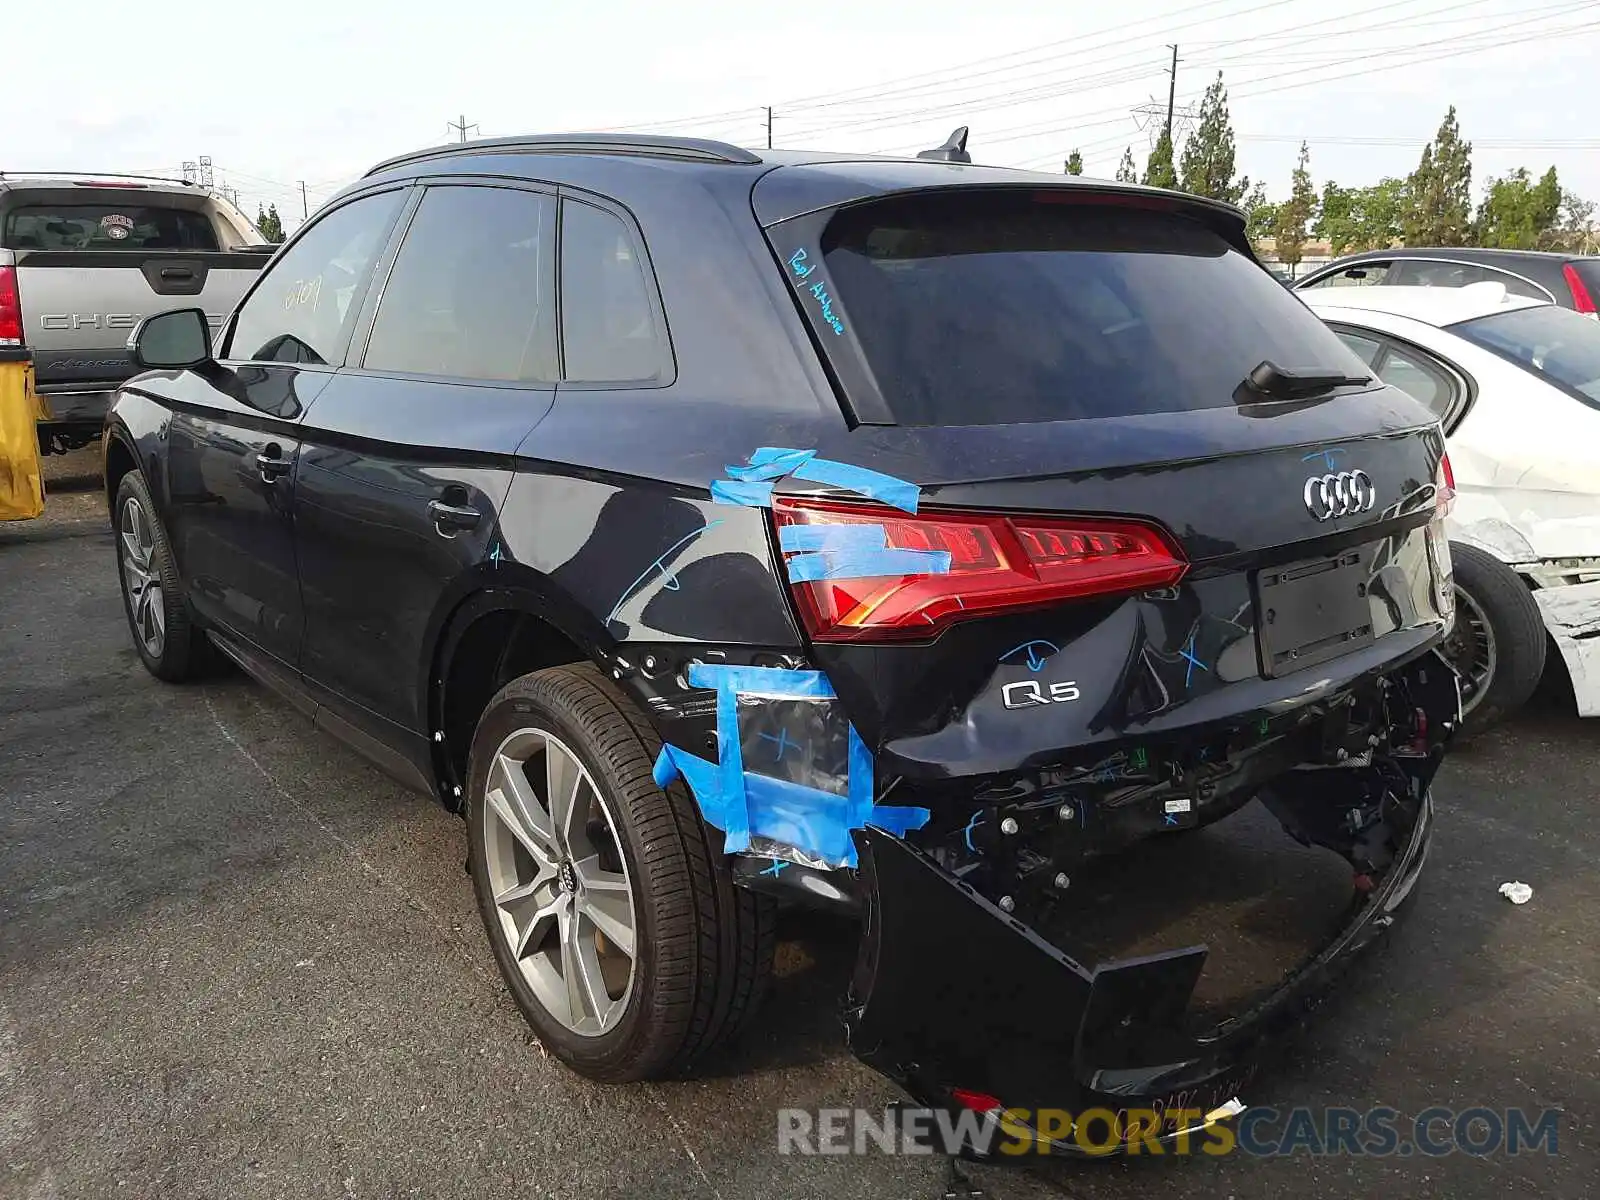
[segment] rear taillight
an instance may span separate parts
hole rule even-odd
[[[1453,508],[1456,495],[1455,481],[1448,453],[1444,453],[1441,458],[1435,480],[1435,501],[1437,518],[1442,518],[1448,515]]]
[[[835,641],[927,638],[952,623],[965,618],[1109,594],[1169,586],[1179,581],[1188,565],[1176,545],[1160,530],[1140,522],[1095,518],[1032,517],[924,511],[912,516],[892,508],[777,498],[772,511],[776,526],[882,527],[886,550],[945,552],[950,569],[938,573],[856,576],[861,564],[838,572],[839,576],[792,583],[801,614],[813,639]]]
[[[15,266],[0,266],[0,346],[21,346],[23,342],[23,332],[19,293],[16,270]]]
[[[1594,317],[1599,316],[1595,302],[1582,278],[1574,265],[1568,263],[1563,266],[1563,275],[1568,286],[1575,309],[1578,313]]]

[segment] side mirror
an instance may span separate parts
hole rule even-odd
[[[142,320],[129,339],[128,348],[135,364],[143,369],[180,369],[196,367],[212,360],[211,336],[205,313],[200,308],[187,308],[165,312]]]

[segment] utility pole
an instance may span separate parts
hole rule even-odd
[[[308,209],[306,184],[303,180],[298,182],[300,192],[302,199],[303,221],[308,218]]]
[[[1178,54],[1178,46],[1174,44],[1169,44],[1172,54],[1171,66],[1169,70],[1169,96],[1166,114],[1165,131],[1168,144],[1172,144],[1173,121],[1175,101],[1176,69],[1179,61]]]
[[[467,134],[469,130],[474,130],[478,129],[478,124],[473,124],[469,125],[466,121],[465,115],[461,113],[458,122],[452,123],[447,123],[448,127],[459,132],[459,140],[464,143],[467,139]]]
[[[773,110],[772,106],[765,106],[766,122],[766,149],[773,149]]]

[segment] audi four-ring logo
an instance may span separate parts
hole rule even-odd
[[[1306,482],[1303,497],[1306,508],[1315,520],[1324,521],[1368,511],[1375,506],[1376,490],[1370,478],[1364,471],[1355,470],[1310,477]]]

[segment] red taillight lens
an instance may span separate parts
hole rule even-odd
[[[1002,1107],[1002,1102],[996,1097],[989,1094],[958,1088],[952,1088],[950,1093],[953,1100],[968,1110],[979,1113],[987,1113]]]
[[[948,573],[834,578],[792,584],[803,619],[813,639],[835,641],[927,638],[955,621],[969,617],[1101,595],[1169,586],[1181,578],[1188,565],[1177,547],[1159,529],[1138,522],[1096,518],[1014,517],[1000,515],[925,511],[913,516],[884,507],[779,498],[774,502],[773,519],[780,530],[786,526],[882,526],[890,550],[944,551],[951,557]]]
[[[1593,316],[1599,315],[1596,305],[1584,281],[1574,266],[1570,263],[1563,265],[1563,275],[1568,286],[1576,311],[1582,314]]]
[[[16,270],[14,266],[0,266],[0,345],[19,346],[23,344],[23,330]]]
[[[1454,476],[1448,453],[1442,455],[1436,475],[1436,517],[1443,518],[1453,509],[1456,493]]]

